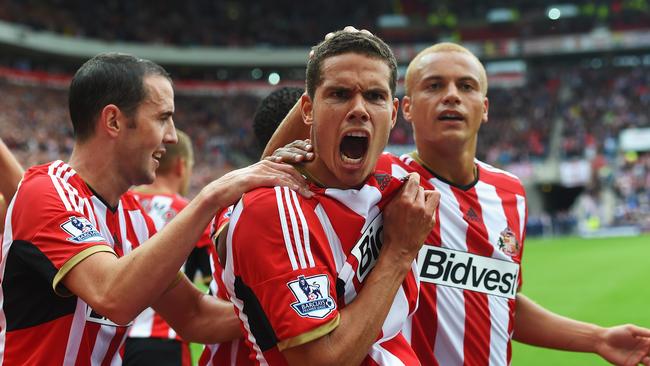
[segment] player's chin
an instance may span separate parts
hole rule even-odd
[[[343,184],[345,186],[351,188],[357,188],[363,185],[367,179],[371,172],[371,170],[366,166],[362,166],[355,169],[342,169],[339,173],[339,179]]]

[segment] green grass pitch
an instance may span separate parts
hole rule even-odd
[[[572,238],[528,239],[525,245],[522,275],[524,283],[522,292],[535,301],[554,312],[576,319],[608,326],[626,323],[631,323],[650,328],[650,289],[647,285],[650,281],[650,235],[635,237],[591,239]],[[512,366],[596,366],[609,364],[596,356],[585,354],[564,352],[532,347],[514,342]],[[194,344],[193,351],[194,358],[198,356],[199,347]]]
[[[647,285],[650,278],[650,235],[635,237],[587,239],[575,238],[538,239],[527,240],[524,248],[522,292],[535,301],[554,312],[576,319],[608,326],[626,323],[634,323],[641,326],[650,327],[650,310],[648,303],[650,293]],[[609,365],[597,356],[536,348],[513,342],[513,366],[543,366]]]

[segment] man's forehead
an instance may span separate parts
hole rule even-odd
[[[166,77],[155,75],[147,76],[143,79],[146,95],[144,103],[150,103],[158,105],[169,104],[173,107],[174,101],[174,92],[170,81]]]
[[[437,76],[443,76],[447,75],[452,76],[467,77],[469,76],[479,80],[481,75],[480,66],[474,57],[463,52],[455,51],[440,51],[425,54],[421,56],[415,65],[415,69],[418,79],[431,77],[434,73]]]
[[[324,60],[321,67],[321,86],[342,83],[352,83],[361,81],[383,87],[388,88],[391,75],[391,71],[388,65],[381,59],[355,53],[347,53],[330,57]]]

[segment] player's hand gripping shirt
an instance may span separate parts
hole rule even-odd
[[[515,295],[522,283],[520,266],[525,235],[526,207],[524,187],[515,176],[476,160],[478,180],[465,187],[454,186],[429,171],[410,154],[398,158],[389,154],[382,154],[376,168],[391,172],[396,177],[405,176],[409,171],[421,174],[421,185],[426,188],[434,187],[442,194],[435,225],[417,259],[421,286],[418,310],[404,330],[423,365],[459,366],[508,365],[511,359],[511,339],[514,323]]]
[[[158,232],[168,223],[183,209],[187,206],[188,200],[176,194],[153,194],[138,192],[133,192],[133,194],[153,221]],[[165,320],[151,308],[147,308],[140,314],[135,319],[128,335],[129,337],[144,338],[175,339],[180,341],[181,339]],[[206,230],[196,244],[197,247],[203,247],[211,245],[208,230],[206,227]]]
[[[381,211],[400,187],[402,183],[386,174],[375,173],[360,190],[324,189],[312,186],[315,197],[307,199],[286,188],[263,188],[246,193],[233,212],[227,236],[227,259],[223,279],[245,329],[247,339],[253,344],[253,355],[260,364],[281,365],[286,363],[280,352],[284,349],[309,342],[329,333],[338,326],[340,310],[353,301],[376,262],[381,248],[383,221]],[[413,313],[417,305],[418,286],[414,265],[411,272],[406,278],[396,296],[378,338],[364,361],[363,365],[420,365],[402,333],[401,329],[409,315]]]
[[[34,167],[27,171],[9,208],[2,246],[2,287],[0,293],[2,308],[0,315],[0,364],[13,365],[98,365],[122,363],[118,350],[124,340],[128,327],[124,325],[118,325],[94,311],[84,301],[70,293],[60,281],[77,264],[92,254],[102,251],[124,256],[155,233],[155,227],[136,200],[128,193],[122,196],[116,208],[108,207],[66,163],[56,162]]]

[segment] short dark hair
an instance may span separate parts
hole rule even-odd
[[[183,158],[186,162],[193,161],[194,157],[192,142],[190,137],[184,132],[176,128],[176,132],[179,142],[170,144],[165,144],[166,151],[160,160],[160,164],[156,171],[156,174],[165,175],[172,171],[174,161],[178,158]]]
[[[297,87],[282,87],[275,90],[263,99],[262,99],[255,112],[253,123],[254,132],[261,152],[266,146],[278,126],[282,121],[304,92],[304,89]]]
[[[390,72],[389,86],[393,97],[396,93],[397,71],[397,63],[394,54],[387,44],[378,37],[364,32],[351,32],[339,30],[332,37],[325,40],[313,47],[313,55],[307,64],[306,77],[306,88],[308,94],[313,100],[316,88],[321,85],[322,81],[321,76],[321,66],[324,60],[331,57],[347,53],[355,53],[382,60],[389,66]]]
[[[100,112],[106,105],[113,104],[120,108],[129,118],[133,116],[141,102],[145,99],[147,93],[143,81],[146,76],[154,75],[166,77],[171,83],[171,77],[165,69],[156,63],[127,54],[117,53],[102,53],[85,62],[74,75],[69,88],[69,109],[75,137],[80,141],[86,140],[94,133],[96,120]]]

